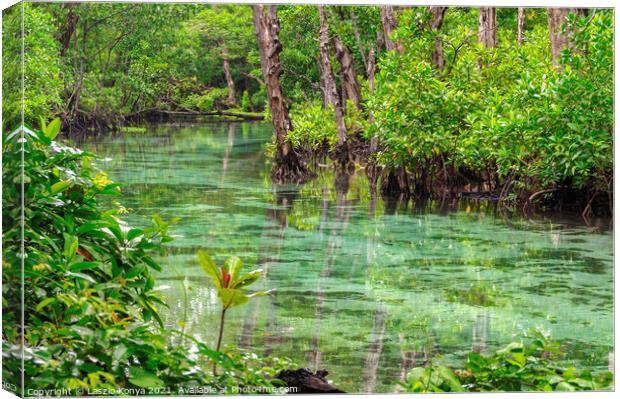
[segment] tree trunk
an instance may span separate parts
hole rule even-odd
[[[326,15],[323,6],[319,6],[320,22],[319,37],[320,69],[323,74],[323,80],[325,87],[326,102],[333,104],[338,134],[337,143],[339,147],[345,144],[347,135],[346,128],[344,121],[343,109],[338,94],[335,82],[335,78],[332,69],[329,51],[329,46],[328,27]]]
[[[384,35],[385,42],[387,51],[395,50],[402,54],[404,49],[402,45],[396,41],[392,40],[392,33],[396,30],[397,26],[397,20],[395,16],[394,17],[393,7],[389,5],[385,6],[381,6],[381,18],[383,27]]]
[[[547,12],[548,28],[550,37],[552,60],[553,65],[556,69],[560,69],[559,61],[562,50],[571,46],[567,35],[561,33],[561,29],[566,20],[570,12],[579,13],[578,9],[572,8],[548,8]]]
[[[340,76],[343,94],[342,103],[343,101],[343,108],[346,108],[346,101],[350,99],[357,109],[361,109],[361,92],[356,72],[353,66],[353,58],[351,53],[344,43],[335,35],[332,40],[335,55],[339,62],[340,66]]]
[[[360,35],[359,30],[357,23],[357,18],[352,8],[350,12],[351,21],[355,39],[357,44],[361,59],[365,67],[369,64],[366,57],[366,51]],[[368,71],[367,67],[365,72]],[[370,49],[369,52],[370,54]]]
[[[523,7],[519,7],[518,10],[518,28],[517,33],[518,41],[519,45],[522,45],[524,41],[525,35],[525,8]]]
[[[483,44],[487,48],[496,48],[496,7],[480,7],[479,22],[478,41]]]
[[[286,141],[287,133],[293,129],[279,78],[281,74],[281,67],[279,57],[282,47],[278,34],[280,28],[275,5],[269,5],[266,14],[264,5],[252,5],[255,33],[259,47],[259,52],[264,79],[267,87],[268,101],[276,137],[276,166],[278,170],[274,168],[273,177],[277,180],[282,181],[291,180],[302,181],[307,173],[295,152]]]
[[[236,105],[236,93],[233,79],[230,71],[230,67],[228,59],[224,58],[223,61],[223,67],[227,84],[228,90],[228,103],[232,105]]]
[[[372,46],[369,51],[369,58],[367,67],[368,75],[368,84],[370,93],[375,93],[375,73],[376,51],[382,47],[384,38],[380,32],[377,32],[377,36],[376,45]],[[378,150],[378,138],[375,132],[370,140],[370,153],[373,154]],[[372,180],[376,179],[377,175],[377,171],[373,160],[367,169],[367,173]],[[374,124],[375,120],[374,115],[371,110],[369,112],[369,123]]]
[[[431,6],[428,11],[433,15],[432,24],[432,28],[435,32],[436,35],[435,40],[435,47],[432,56],[432,63],[438,70],[442,70],[444,67],[444,61],[442,43],[442,39],[440,33],[443,23],[444,16],[446,11],[448,7],[441,7]]]
[[[76,29],[79,18],[77,14],[74,11],[75,3],[65,3],[60,7],[68,9],[65,21],[58,34],[57,38],[60,43],[60,56],[63,57],[65,56],[70,44],[71,39]]]

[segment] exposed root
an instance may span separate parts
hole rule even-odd
[[[530,205],[535,198],[543,194],[553,192],[557,190],[557,188],[550,188],[552,189],[547,189],[538,191],[532,194],[523,205],[523,213],[527,213],[528,206]]]
[[[597,192],[596,190],[586,205],[581,215],[585,222],[588,223],[593,213],[592,210],[592,204],[594,200],[598,194],[598,190]]]
[[[302,184],[315,177],[316,177],[316,174],[308,169],[295,151],[291,149],[286,155],[277,156],[275,160],[276,161],[273,166],[271,175],[274,182],[279,184],[286,183],[291,183]]]

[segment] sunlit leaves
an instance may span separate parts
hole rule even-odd
[[[251,293],[241,289],[252,284],[258,280],[262,274],[262,270],[258,269],[241,275],[242,262],[238,257],[234,256],[227,259],[222,266],[218,268],[215,262],[204,250],[199,250],[197,253],[200,265],[207,276],[211,278],[216,288],[224,310],[247,303],[251,298],[261,296],[267,295],[272,291],[262,291]]]
[[[463,370],[454,370],[442,365],[431,364],[430,366],[413,368],[409,373],[406,382],[400,383],[409,392],[452,392],[467,391],[474,392],[497,391],[562,391],[605,390],[611,388],[612,374],[608,372],[593,373],[588,370],[578,371],[572,367],[564,367],[559,363],[555,362],[562,353],[557,350],[559,343],[551,340],[539,333],[535,332],[536,339],[527,345],[521,342],[514,342],[490,355],[485,355],[475,352],[469,352]],[[439,358],[436,362],[442,362]]]

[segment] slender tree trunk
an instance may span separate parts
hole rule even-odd
[[[436,35],[435,40],[435,47],[432,56],[432,63],[438,70],[442,70],[444,67],[444,60],[442,44],[442,38],[440,33],[443,23],[444,16],[446,11],[448,7],[441,7],[431,6],[428,11],[433,15],[432,24],[432,29],[434,30]]]
[[[370,183],[372,193],[375,194],[379,173],[379,169],[373,156],[378,150],[378,138],[376,133],[374,133],[370,140],[369,146],[370,154],[369,160],[368,160],[365,171]],[[367,67],[368,73],[368,77],[369,91],[371,94],[375,92],[375,67],[376,51],[382,47],[384,38],[380,32],[377,32],[376,44],[371,46],[369,52],[369,58]],[[369,110],[369,122],[373,125],[375,122],[375,118],[373,112]]]
[[[279,56],[282,46],[278,36],[280,27],[275,5],[268,5],[266,13],[264,5],[252,5],[255,33],[259,47],[259,52],[264,79],[267,87],[268,100],[275,132],[277,152],[276,157],[276,167],[273,172],[273,177],[277,180],[283,181],[288,180],[302,181],[307,173],[301,161],[286,140],[289,131],[293,129],[279,78],[281,74],[281,68]]]
[[[79,57],[80,61],[79,68],[79,74],[76,85],[71,97],[68,102],[70,109],[70,117],[71,119],[75,118],[79,105],[84,79],[85,69],[87,45],[88,24],[86,19],[82,22],[81,53]],[[76,38],[76,45],[77,43],[77,36]]]
[[[319,55],[317,59],[317,64],[320,76],[319,79],[320,80],[319,85],[323,100],[323,109],[327,109],[332,101],[331,94],[327,89],[327,86],[325,80],[325,76],[326,74],[323,69],[323,65],[321,61],[321,56]]]
[[[579,14],[579,9],[573,8],[548,8],[547,13],[548,28],[550,37],[552,60],[553,65],[556,69],[560,69],[559,61],[562,50],[572,46],[567,35],[561,32],[561,28],[565,23],[568,16],[571,12]]]
[[[478,41],[488,48],[496,48],[496,7],[480,7],[478,37]]]
[[[518,28],[517,33],[518,41],[519,45],[522,45],[524,41],[525,35],[525,8],[523,7],[519,7],[518,10]]]
[[[329,45],[328,26],[326,14],[323,6],[319,6],[320,22],[319,37],[320,69],[323,74],[323,79],[325,87],[326,101],[333,105],[337,128],[338,136],[337,143],[339,147],[345,145],[347,133],[344,121],[343,109],[338,94],[335,82],[335,78],[332,69],[329,50]]]
[[[397,26],[397,20],[394,14],[393,7],[389,5],[385,6],[381,6],[381,17],[383,28],[386,48],[388,51],[395,50],[402,53],[404,49],[402,45],[396,41],[392,40],[392,33],[396,30]]]
[[[228,103],[232,105],[236,105],[236,92],[234,82],[232,75],[230,71],[230,67],[228,59],[224,58],[223,61],[223,67],[227,84],[228,90]]]
[[[354,35],[363,64],[367,67],[368,63],[366,56],[366,52],[365,47],[361,39],[357,22],[357,18],[355,12],[351,8],[350,14]],[[368,70],[366,67],[366,72]]]
[[[344,43],[335,35],[332,40],[336,57],[338,59],[340,66],[340,76],[343,94],[342,103],[343,101],[343,108],[346,108],[346,101],[351,100],[356,108],[361,109],[361,104],[362,100],[360,87],[357,78],[357,74],[353,65],[353,58],[351,53]]]
[[[61,28],[57,38],[60,43],[60,56],[63,57],[65,56],[70,44],[71,39],[76,29],[79,18],[74,10],[75,4],[73,3],[64,3],[60,8],[68,9],[63,26]]]

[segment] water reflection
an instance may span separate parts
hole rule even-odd
[[[548,218],[530,220],[506,216],[492,202],[443,199],[428,202],[402,197],[381,197],[361,170],[348,175],[324,168],[316,179],[302,186],[276,186],[269,180],[269,165],[263,152],[272,135],[268,124],[202,124],[185,128],[160,126],[143,133],[122,136],[102,135],[79,144],[112,159],[98,164],[110,172],[110,178],[124,184],[122,204],[134,210],[127,217],[134,224],[145,225],[151,213],[182,219],[171,231],[179,237],[170,246],[169,255],[159,260],[167,267],[157,281],[172,288],[163,291],[171,308],[162,310],[168,327],[183,327],[209,344],[216,339],[219,309],[216,294],[197,264],[194,252],[204,247],[220,262],[232,254],[241,257],[248,268],[262,267],[267,272],[258,289],[276,288],[276,294],[230,311],[224,342],[264,354],[291,357],[299,366],[328,370],[336,386],[351,392],[394,392],[410,368],[422,365],[441,352],[445,364],[458,365],[469,350],[488,352],[526,334],[532,328],[539,328],[564,341],[571,362],[607,369],[612,346],[613,280],[612,232]]]

